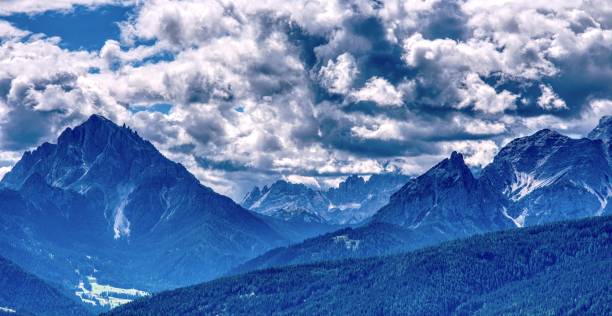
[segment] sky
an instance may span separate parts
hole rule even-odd
[[[350,174],[369,175],[386,171],[417,176],[454,151],[462,152],[471,168],[485,167],[508,141],[548,127],[573,137],[583,137],[603,115],[612,114],[612,2],[605,0],[526,0],[504,1],[472,0],[417,0],[391,1],[375,0],[216,1],[2,0],[0,4],[0,177],[25,153],[46,141],[54,142],[64,128],[78,125],[94,112],[133,127],[169,158],[186,166],[202,183],[239,201],[251,187],[283,179],[322,188],[333,186]]]

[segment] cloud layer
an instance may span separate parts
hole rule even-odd
[[[93,113],[101,113],[120,123],[128,123],[157,145],[166,155],[186,165],[206,184],[237,199],[252,185],[282,177],[319,186],[337,183],[337,178],[352,173],[368,174],[394,170],[417,175],[453,150],[465,152],[468,163],[478,168],[488,163],[500,147],[510,139],[548,126],[578,137],[593,126],[600,115],[612,113],[612,6],[608,1],[494,1],[358,1],[182,1],[158,0],[122,3],[134,6],[131,18],[120,23],[121,37],[107,40],[100,51],[66,50],[61,44],[61,38],[32,33],[0,20],[0,173],[5,172],[24,150],[55,138],[64,127],[74,125]],[[3,16],[18,13],[34,14],[51,10],[71,10],[75,5],[99,7],[116,1],[67,1],[49,2],[9,1],[0,12]]]

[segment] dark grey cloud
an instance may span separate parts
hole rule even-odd
[[[47,138],[47,136],[53,132],[53,120],[54,112],[42,112],[29,110],[23,107],[18,107],[11,112],[3,123],[0,128],[0,146],[2,150],[7,150],[11,151],[20,150],[24,150],[36,145],[40,144],[42,140]]]
[[[186,144],[174,145],[170,147],[169,148],[170,151],[178,153],[187,154],[191,153],[195,150],[196,146],[195,144],[188,143]]]
[[[248,166],[239,162],[228,160],[213,160],[208,158],[202,157],[195,157],[196,161],[202,168],[207,169],[219,170],[229,172],[245,171],[250,170]]]
[[[220,145],[226,142],[226,132],[223,123],[220,121],[218,116],[194,115],[187,119],[185,130],[196,140],[203,145]]]

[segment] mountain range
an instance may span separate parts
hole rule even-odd
[[[514,140],[502,148],[491,163],[474,176],[459,153],[455,152],[420,176],[413,178],[397,174],[373,175],[368,179],[355,175],[349,177],[336,188],[316,190],[303,185],[280,181],[262,189],[256,188],[239,205],[202,184],[180,164],[171,161],[129,127],[119,126],[102,116],[94,115],[80,125],[64,130],[55,144],[45,143],[25,154],[0,183],[0,254],[42,280],[94,307],[111,308],[160,291],[210,280],[226,274],[242,273],[263,268],[328,260],[369,257],[401,253],[477,234],[544,224],[555,221],[609,215],[612,210],[612,118],[605,116],[587,138],[573,139],[548,129]]]
[[[241,203],[242,206],[255,212],[289,221],[319,222],[334,225],[352,225],[360,223],[373,215],[376,211],[389,202],[389,197],[404,185],[411,177],[398,173],[383,173],[371,175],[366,181],[362,176],[352,175],[339,183],[338,187],[333,187],[326,190],[317,190],[310,188],[303,184],[296,184],[281,180],[276,181],[272,185],[261,188],[255,187],[246,195]]]
[[[586,138],[573,139],[556,132],[546,129],[512,141],[502,148],[491,163],[483,169],[479,178],[475,178],[465,163],[462,155],[456,152],[420,176],[412,179],[391,197],[390,201],[361,226],[314,237],[297,244],[272,250],[235,268],[232,273],[242,272],[270,267],[353,257],[359,258],[375,255],[396,253],[415,249],[449,240],[497,230],[536,225],[561,220],[607,215],[612,213],[610,201],[612,197],[612,140],[612,117],[603,117],[596,128]],[[380,233],[380,223],[388,224],[393,237]],[[342,240],[349,240],[348,244],[338,242]]]

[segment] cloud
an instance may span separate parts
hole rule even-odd
[[[238,16],[233,15],[230,8],[225,6],[219,1],[176,1],[156,0],[145,3],[140,9],[134,20],[123,24],[122,31],[123,40],[130,42],[136,40],[157,40],[160,44],[171,48],[175,50],[199,44],[212,39],[239,34],[243,29]]]
[[[378,124],[370,126],[355,126],[351,127],[351,132],[356,136],[363,139],[395,140],[403,140],[404,136],[402,133],[402,129],[399,122],[394,121],[390,120],[386,120]]]
[[[76,6],[95,7],[103,5],[128,5],[136,2],[137,1],[123,0],[61,0],[49,1],[27,0],[3,0],[2,5],[0,8],[0,16],[5,15],[9,15],[19,13],[36,14],[48,11],[70,11]]]
[[[567,109],[566,103],[555,93],[551,87],[543,84],[541,84],[540,89],[542,93],[537,101],[537,105],[547,110],[554,110]]]
[[[321,67],[319,74],[321,80],[321,84],[333,93],[343,94],[347,94],[352,86],[353,81],[355,77],[359,72],[354,57],[349,53],[344,53],[337,57],[336,61],[329,60],[325,66]]]
[[[6,40],[19,39],[25,36],[30,34],[30,32],[19,29],[15,27],[11,24],[8,22],[1,20],[0,21],[0,40]]]
[[[374,102],[382,106],[398,106],[402,105],[402,101],[403,95],[401,91],[399,91],[384,78],[376,77],[371,77],[362,88],[351,93],[351,97],[357,102],[362,101],[369,101]]]
[[[57,38],[34,37],[25,42],[9,41],[0,45],[0,127],[0,147],[5,150],[24,150],[43,141],[52,140],[67,124],[76,122],[93,113],[101,113],[117,119],[124,110],[117,102],[95,87],[90,70],[101,65],[95,55],[87,52],[74,52],[59,48]]]
[[[464,151],[467,163],[478,168],[486,164],[507,140],[549,126],[574,136],[584,135],[596,122],[596,116],[610,113],[612,70],[612,10],[607,1],[442,1],[438,0],[382,1],[194,1],[157,0],[125,4],[134,6],[133,14],[120,23],[120,37],[107,39],[99,51],[68,50],[59,38],[22,30],[0,19],[0,153],[10,153],[14,157],[43,141],[53,140],[63,128],[76,124],[92,113],[101,113],[118,122],[129,124],[170,158],[183,164],[206,184],[237,199],[252,186],[283,178],[322,187],[350,173],[367,174],[396,169],[413,175],[422,172],[454,150]],[[124,5],[114,1],[11,1],[3,3],[0,14],[26,13],[31,14],[54,10],[77,15],[76,5],[93,9],[105,4]],[[157,110],[160,103],[169,105],[164,111]]]
[[[482,168],[492,162],[499,149],[498,145],[494,141],[488,140],[484,140],[480,141],[459,141],[447,143],[444,146],[449,150],[453,150],[461,152],[464,155],[466,164],[473,167]]]
[[[516,108],[515,102],[517,98],[517,96],[505,90],[499,93],[492,87],[487,84],[474,73],[469,73],[464,80],[465,88],[460,90],[462,97],[462,101],[457,106],[460,108],[471,106],[476,110],[488,113],[496,113],[503,112],[510,109],[511,110]]]

